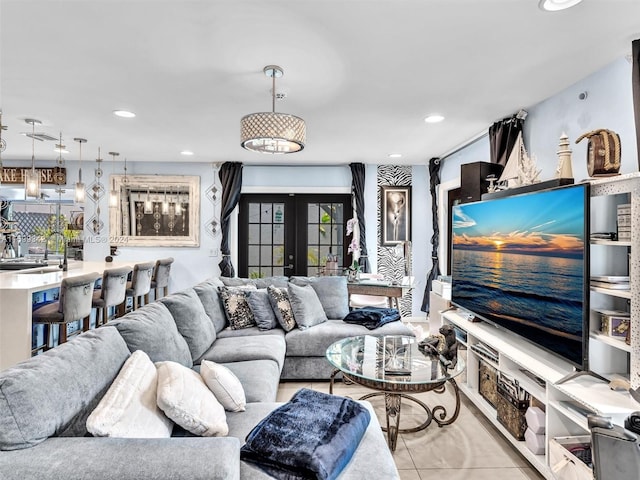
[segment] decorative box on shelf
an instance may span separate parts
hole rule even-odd
[[[628,312],[613,310],[600,310],[601,320],[601,332],[606,335],[624,340],[627,336],[630,325],[630,313]]]

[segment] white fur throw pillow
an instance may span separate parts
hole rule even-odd
[[[147,354],[138,349],[125,362],[119,373],[105,395],[101,400],[95,410],[89,415],[86,425],[87,429],[92,435],[102,437],[139,438],[166,438],[171,436],[173,422],[158,408],[156,400],[157,380],[157,371]]]
[[[213,393],[208,389],[200,375],[196,372],[175,362],[167,361],[156,363],[158,374],[157,404],[164,411],[166,415],[183,428],[196,435],[205,436],[226,436],[228,432],[228,426],[226,420],[226,415],[223,407],[216,399]]]
[[[211,361],[204,360],[201,364],[200,373],[205,383],[225,409],[234,412],[245,411],[246,407],[246,399],[244,390],[241,383],[234,373],[226,367]]]

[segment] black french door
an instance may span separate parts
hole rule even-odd
[[[338,265],[346,266],[351,264],[351,257],[347,252],[348,243],[345,238],[346,223],[352,215],[351,196],[347,194],[244,194],[239,201],[238,277],[265,277],[277,275],[315,275],[322,272],[329,254],[336,255],[338,259]]]

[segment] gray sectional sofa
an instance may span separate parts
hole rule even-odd
[[[333,319],[304,330],[295,329],[286,333],[281,329],[263,330],[253,327],[236,330],[229,329],[218,296],[219,279],[211,279],[184,291],[172,294],[97,329],[82,334],[67,343],[0,373],[0,476],[3,480],[24,479],[262,479],[271,478],[258,468],[240,459],[240,449],[246,436],[255,425],[277,407],[276,396],[280,379],[328,379],[332,369],[324,357],[328,344],[346,336],[366,334],[410,334],[409,330],[398,321],[373,331]],[[96,438],[87,433],[86,420],[106,392],[130,354],[142,349],[153,362],[172,361],[198,371],[200,362],[210,360],[227,366],[242,383],[247,401],[246,412],[225,412],[230,433],[225,437],[195,437],[188,434],[181,436],[175,429],[172,438]],[[371,472],[376,472],[376,478],[397,479],[398,474],[375,415],[368,403],[364,402],[371,411],[371,422],[357,450],[339,478],[345,480],[371,478]]]

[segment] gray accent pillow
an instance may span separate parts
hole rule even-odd
[[[129,355],[126,344],[116,330],[109,326],[87,332],[47,352],[0,372],[0,450],[16,450],[34,446],[55,435],[86,436],[86,419],[108,389]]]
[[[269,286],[267,290],[270,302],[279,324],[287,332],[288,332],[295,328],[296,324],[292,308],[288,296],[287,289],[275,287],[276,286]]]
[[[266,288],[247,292],[246,299],[253,313],[255,322],[260,330],[270,330],[278,326],[278,321],[271,305],[268,293]]]
[[[302,330],[325,322],[328,320],[322,305],[315,290],[310,285],[300,286],[290,283],[288,290],[289,298],[294,315],[295,320],[298,326]]]
[[[198,296],[207,314],[214,325],[216,333],[218,333],[226,328],[227,324],[226,316],[223,308],[218,289],[218,287],[225,285],[217,278],[211,278],[193,287],[194,290]]]
[[[220,277],[220,279],[224,285],[224,286],[233,287],[251,285],[256,286],[256,280],[254,279],[235,277]]]
[[[343,276],[324,276],[322,277],[292,277],[291,282],[299,286],[311,285],[316,292],[325,312],[326,316],[331,319],[343,319],[349,312],[349,298],[347,286],[347,278]]]
[[[108,323],[115,326],[124,339],[130,352],[142,350],[149,356],[152,362],[167,361],[173,361],[188,367],[192,367],[193,363],[188,344],[179,332],[170,311],[163,303],[154,302],[115,320]]]
[[[287,276],[270,276],[272,277],[259,278],[254,281],[258,289],[266,288],[270,285],[280,288],[287,288],[289,279]]]
[[[225,313],[230,325],[231,329],[239,329],[248,328],[256,325],[253,313],[247,301],[247,293],[245,287],[219,287],[220,296]],[[255,286],[251,285],[252,289],[255,289]]]
[[[216,332],[213,324],[205,311],[203,306],[198,296],[192,287],[191,288],[162,298],[158,300],[167,307],[171,313],[179,331],[188,344],[191,355],[194,360],[203,355],[211,346],[216,338]]]

